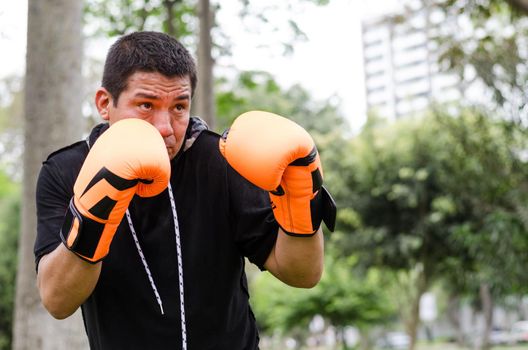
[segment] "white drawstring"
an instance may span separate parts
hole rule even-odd
[[[174,222],[176,243],[177,258],[179,285],[180,309],[181,328],[182,336],[182,350],[187,350],[187,343],[186,320],[185,315],[184,292],[183,269],[181,244],[180,233],[177,214],[176,207],[171,185],[169,182],[168,190]],[[162,316],[164,312],[161,298],[157,290],[155,283],[153,279],[145,257],[139,243],[128,209],[127,209],[126,214],[127,220],[137,249],[141,259],[160,309]]]
[[[164,312],[161,298],[157,290],[155,283],[153,279],[145,257],[139,243],[131,218],[128,208],[126,211],[126,215],[130,230],[131,230],[132,234],[136,247],[141,259],[149,280],[157,301],[160,308],[161,314],[164,315]]]
[[[181,324],[182,338],[182,350],[187,350],[187,342],[186,323],[184,303],[184,289],[183,272],[183,268],[181,246],[180,233],[175,202],[171,186],[169,182],[168,189],[171,205],[173,216],[175,230],[176,242],[177,255],[178,265],[179,285],[180,307]]]

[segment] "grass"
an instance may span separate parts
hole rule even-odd
[[[433,344],[421,343],[416,346],[416,350],[468,350],[468,347],[460,347],[455,344],[451,343],[437,343]],[[528,350],[528,345],[512,345],[508,346],[496,346],[492,347],[492,350]]]
[[[453,343],[441,342],[430,343],[424,342],[419,342],[416,346],[415,350],[470,350],[475,349],[470,347],[461,347]],[[495,350],[528,350],[528,342],[527,344],[517,345],[511,345],[495,346],[490,349]],[[339,347],[320,346],[318,347],[302,347],[301,350],[340,350],[343,348]],[[282,350],[286,349],[283,344],[282,346],[261,347],[262,350]],[[389,350],[387,349],[379,349],[374,346],[373,350]]]

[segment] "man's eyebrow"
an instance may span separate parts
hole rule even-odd
[[[146,93],[141,92],[139,92],[134,95],[135,98],[142,98],[156,100],[162,99],[158,96],[159,95]],[[181,101],[182,100],[188,100],[190,99],[190,95],[186,93],[175,97],[175,100]]]
[[[190,99],[190,95],[188,94],[183,94],[178,96],[174,99],[177,100],[188,100]]]
[[[146,93],[139,92],[134,95],[135,98],[143,98],[157,100],[161,98],[158,96],[159,95]]]

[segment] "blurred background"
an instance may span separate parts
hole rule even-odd
[[[408,349],[413,350],[528,349],[528,249],[528,168],[526,87],[528,74],[528,1],[524,0],[295,0],[289,1],[215,0],[23,0],[0,3],[0,349],[87,349],[79,314],[63,321],[55,321],[42,309],[36,289],[33,250],[36,228],[34,190],[41,162],[53,151],[83,137],[99,120],[93,104],[94,90],[99,86],[105,53],[117,36],[136,30],[160,30],[176,36],[194,52],[199,65],[199,83],[192,111],[206,120],[212,129],[221,132],[242,112],[257,108],[288,116],[309,130],[316,141],[325,168],[325,182],[338,203],[337,232],[326,234],[326,265],[320,285],[308,290],[289,288],[248,264],[251,300],[260,328],[262,349]]]

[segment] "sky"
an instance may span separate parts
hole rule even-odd
[[[343,115],[347,118],[353,130],[358,130],[364,121],[366,112],[361,41],[361,19],[395,9],[399,6],[397,0],[331,0],[328,6],[303,5],[293,13],[293,19],[307,36],[307,41],[295,43],[293,54],[284,56],[282,51],[269,49],[289,36],[286,27],[287,16],[275,15],[271,20],[274,30],[263,30],[259,33],[252,33],[242,29],[241,23],[237,16],[239,1],[221,1],[222,6],[217,16],[217,20],[232,44],[232,57],[217,60],[220,65],[232,65],[245,70],[261,70],[271,72],[281,85],[286,87],[298,83],[307,89],[315,100],[321,101],[336,96],[340,98]],[[24,75],[27,23],[27,0],[0,1],[0,79],[10,75]]]

